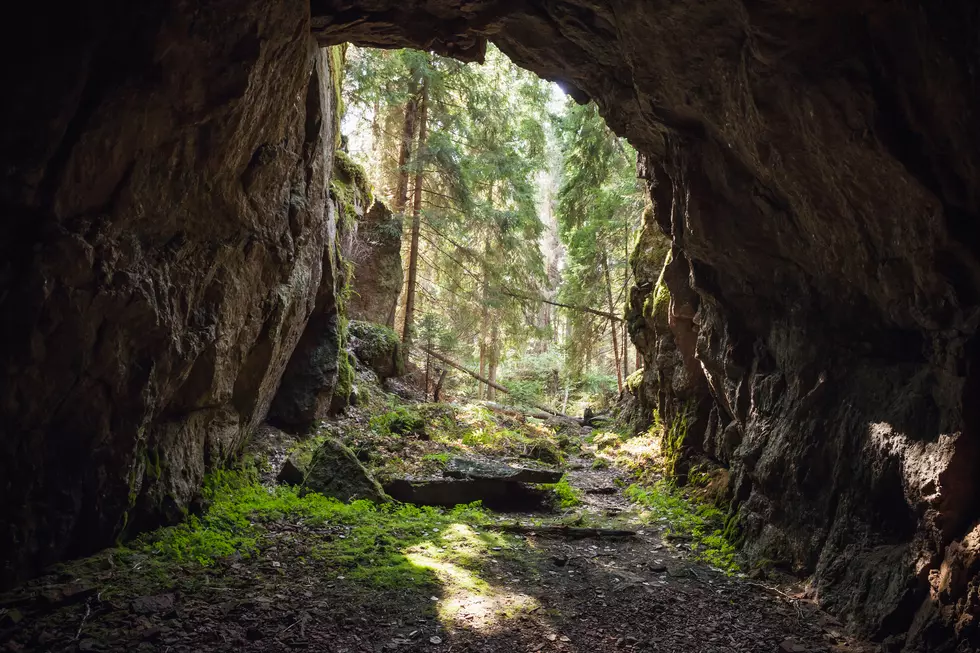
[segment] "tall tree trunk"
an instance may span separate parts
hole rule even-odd
[[[495,388],[499,359],[499,328],[495,320],[491,330],[491,338],[489,348],[489,363],[488,378],[490,382],[488,385],[488,399],[492,400],[496,400],[496,392]]]
[[[616,370],[618,389],[621,394],[623,391],[623,381],[622,370],[620,366],[618,339],[618,324],[614,321],[610,319],[609,323],[612,339],[614,362]],[[612,291],[611,280],[608,265],[607,258],[604,253],[601,260],[604,275],[607,294],[608,308],[610,313],[615,313]]]
[[[402,336],[406,354],[410,351],[413,336],[418,260],[423,182],[423,168],[421,157],[425,149],[427,136],[428,84],[427,80],[423,80],[420,103],[418,140],[415,152],[416,169],[415,173],[414,186],[413,214],[409,262],[408,283],[406,297],[404,326]]]
[[[412,152],[412,148],[415,132],[415,127],[419,106],[414,87],[410,92],[410,98],[406,104],[402,135],[399,153],[397,186],[393,200],[392,211],[397,215],[404,214],[408,198],[409,174],[408,165]]]
[[[488,361],[489,297],[489,282],[488,277],[489,273],[487,263],[490,251],[489,242],[489,236],[486,236],[484,242],[484,253],[481,265],[481,305],[480,339],[479,348],[479,370],[480,376],[484,376]],[[485,388],[481,386],[478,392],[478,399],[489,398],[490,387]]]

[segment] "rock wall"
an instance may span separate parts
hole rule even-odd
[[[42,565],[106,545],[121,533],[181,517],[207,471],[230,457],[265,415],[285,367],[317,300],[324,259],[334,233],[325,205],[334,143],[334,100],[329,65],[310,37],[309,7],[303,3],[225,0],[218,2],[65,3],[17,7],[8,17],[12,33],[4,38],[3,101],[0,111],[0,547],[3,553],[0,583],[28,575]]]
[[[483,38],[490,38],[520,64],[561,83],[576,97],[595,99],[610,124],[645,154],[658,223],[671,238],[673,257],[665,279],[670,296],[663,332],[635,333],[649,365],[647,393],[661,396],[666,414],[686,405],[698,415],[686,444],[731,466],[733,495],[752,555],[787,561],[802,573],[812,573],[819,600],[865,633],[903,645],[939,649],[949,634],[977,642],[976,530],[980,504],[975,470],[980,462],[977,397],[979,354],[975,337],[980,299],[980,86],[980,5],[968,0],[928,3],[915,0],[838,2],[715,0],[695,4],[651,0],[570,0],[566,2],[374,2],[354,20],[331,0],[314,2],[314,32],[325,44],[344,38],[381,46],[420,45],[465,58],[480,58]],[[647,277],[635,295],[642,305],[657,281]],[[633,316],[637,327],[656,316]]]

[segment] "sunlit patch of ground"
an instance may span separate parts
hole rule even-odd
[[[453,524],[442,533],[441,546],[429,541],[406,549],[403,554],[414,566],[431,571],[441,583],[442,597],[436,597],[438,616],[445,626],[485,631],[492,629],[503,621],[539,608],[537,600],[525,594],[492,584],[481,575],[488,572],[487,563],[494,557],[510,558],[514,553],[504,535],[497,533],[478,533],[466,524]]]

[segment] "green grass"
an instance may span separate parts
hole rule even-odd
[[[685,496],[675,487],[663,480],[651,486],[631,485],[626,491],[626,497],[650,510],[649,520],[663,519],[666,523],[666,534],[690,537],[697,546],[694,552],[695,558],[711,564],[730,575],[739,571],[730,523],[726,524],[726,514],[712,505],[698,503]]]

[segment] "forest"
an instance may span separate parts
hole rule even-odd
[[[363,167],[377,200],[387,203],[404,230],[404,285],[393,324],[417,365],[428,370],[434,366],[426,351],[439,353],[478,373],[488,384],[454,370],[446,390],[463,397],[524,405],[546,405],[561,413],[581,414],[586,407],[607,408],[623,393],[628,377],[639,369],[638,356],[629,339],[624,315],[632,278],[630,256],[648,201],[636,173],[636,152],[608,129],[594,104],[579,106],[556,86],[514,66],[502,53],[492,47],[483,66],[472,66],[427,53],[350,48],[344,93],[346,153]],[[508,397],[498,397],[495,385],[506,386]],[[665,255],[667,239],[659,245]]]

